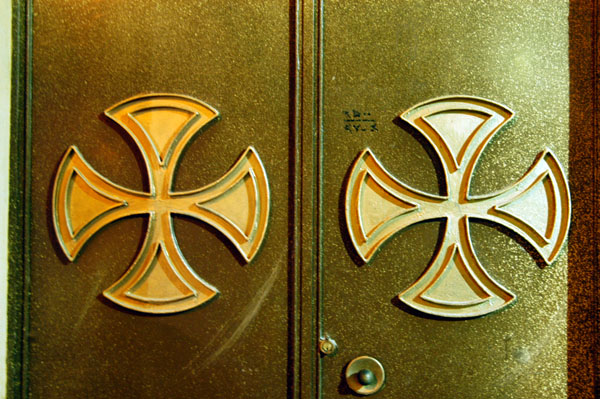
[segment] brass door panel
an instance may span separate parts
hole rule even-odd
[[[521,231],[520,236],[487,210],[461,226],[472,245],[470,252],[451,245],[453,216],[479,213],[464,203],[459,210],[443,199],[463,193],[466,197],[481,198],[514,185],[547,147],[564,167],[569,164],[569,122],[568,6],[566,2],[512,2],[416,1],[390,2],[336,1],[323,3],[322,148],[322,331],[332,337],[339,347],[336,355],[322,358],[323,397],[351,394],[343,374],[348,361],[365,354],[378,360],[385,369],[385,387],[374,397],[397,398],[565,398],[567,390],[567,249],[545,248],[558,254],[552,266],[545,267],[550,252],[543,251]],[[460,149],[455,159],[445,158],[441,142],[415,118],[436,106],[433,97],[478,96],[504,105],[517,114],[513,122],[499,128],[483,152],[466,159]],[[476,296],[441,284],[443,265],[459,263],[461,257],[435,258],[441,247],[479,263],[493,279],[482,292],[497,292],[497,307],[483,295],[479,305],[460,302]],[[386,185],[396,201],[393,206],[405,219],[389,214],[380,194],[373,194],[368,178]],[[563,226],[555,231],[564,237],[568,223],[568,192],[563,182],[557,203]],[[359,211],[374,240],[356,238]],[[468,186],[459,189],[454,175],[473,173]],[[377,236],[379,223],[391,220],[397,223]],[[411,219],[410,209],[421,206],[422,212]],[[362,194],[366,205],[353,202]],[[450,97],[445,103],[469,97]],[[373,251],[388,238],[374,257]],[[407,185],[417,192],[402,191]]]
[[[15,73],[11,183],[11,262],[9,398],[332,398],[371,395],[381,398],[592,398],[597,385],[597,243],[597,183],[598,80],[584,77],[599,64],[596,2],[590,15],[584,2],[548,1],[404,0],[192,1],[170,0],[102,1],[29,0],[15,5]],[[443,121],[436,112],[459,114]]]
[[[288,214],[289,26],[287,1],[272,1],[259,6],[244,3],[171,1],[93,2],[33,1],[32,171],[31,204],[31,294],[29,312],[28,396],[39,398],[175,398],[192,397],[221,398],[286,397],[288,389]],[[175,129],[195,112],[201,114],[196,125],[184,127],[184,137],[171,139],[159,130]],[[61,240],[72,263],[65,257],[54,232],[51,206],[55,175],[57,179],[56,216]],[[104,213],[99,199],[111,197],[118,209]],[[244,224],[243,207],[254,220]],[[159,316],[145,313],[178,312]]]

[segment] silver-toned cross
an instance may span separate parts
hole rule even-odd
[[[503,105],[481,98],[465,96],[452,96],[430,100],[415,106],[399,116],[411,125],[431,143],[443,167],[446,195],[432,195],[409,187],[392,176],[368,148],[363,151],[353,165],[347,184],[345,204],[346,221],[353,246],[364,261],[368,263],[383,243],[396,233],[416,223],[444,219],[444,238],[433,259],[420,278],[399,295],[399,299],[411,307],[425,313],[442,317],[459,318],[481,316],[500,309],[511,303],[517,297],[493,279],[480,264],[472,245],[468,221],[475,219],[490,221],[509,229],[527,241],[548,265],[555,260],[567,236],[570,219],[570,199],[567,181],[560,165],[553,153],[547,149],[539,154],[532,167],[517,183],[499,192],[483,196],[470,196],[469,191],[474,169],[480,156],[491,139],[515,114]]]

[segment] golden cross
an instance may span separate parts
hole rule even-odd
[[[225,175],[215,182],[197,190],[182,192],[172,192],[176,167],[185,147],[197,133],[219,119],[218,111],[196,99],[175,94],[152,94],[130,98],[108,109],[105,114],[123,128],[133,139],[144,160],[150,192],[134,191],[113,183],[101,175],[88,164],[75,146],[71,146],[66,152],[58,169],[55,182],[52,207],[55,230],[64,253],[72,262],[87,241],[107,224],[131,215],[147,214],[149,222],[143,245],[132,265],[121,278],[102,294],[110,300],[129,309],[151,313],[171,313],[187,310],[211,300],[218,294],[218,290],[200,278],[188,264],[180,250],[173,229],[172,214],[181,214],[204,221],[214,227],[230,240],[247,262],[253,259],[265,235],[269,212],[269,191],[266,173],[257,152],[250,146]]]
[[[399,299],[411,307],[425,313],[443,317],[459,318],[481,316],[500,309],[511,303],[517,297],[494,280],[482,267],[474,251],[468,222],[473,219],[486,220],[507,228],[526,240],[549,265],[556,257],[567,236],[570,219],[570,201],[568,185],[561,166],[548,148],[539,155],[530,170],[515,184],[499,192],[483,196],[473,196],[469,194],[474,168],[487,143],[515,114],[503,105],[480,98],[464,96],[453,96],[430,100],[415,106],[399,116],[411,125],[426,138],[433,147],[442,164],[445,184],[445,195],[433,195],[416,190],[395,179],[382,165],[369,149],[365,149],[354,163],[348,180],[345,204],[346,221],[352,243],[363,260],[369,262],[377,250],[394,234],[416,223],[444,219],[444,238],[433,259],[420,278],[399,295]]]

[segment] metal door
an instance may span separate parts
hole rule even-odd
[[[27,348],[27,371],[23,390],[29,397],[155,397],[285,397],[287,389],[288,315],[288,196],[290,153],[288,149],[289,36],[288,3],[283,1],[261,4],[227,4],[223,2],[86,2],[34,1],[32,6],[31,101],[31,177],[30,249]],[[158,196],[165,194],[155,176],[169,162],[175,174],[170,196],[204,187],[223,177],[249,147],[262,159],[271,198],[258,198],[269,190],[256,184],[257,198],[249,199],[269,208],[268,229],[257,254],[243,253],[225,231],[179,211],[171,214],[172,233],[156,233],[161,222],[149,222],[149,213],[125,215],[96,232],[70,261],[59,244],[68,240],[55,227],[58,210],[65,209],[75,237],[94,223],[87,214],[76,214],[96,205],[102,220],[105,205],[130,189],[146,194],[153,184]],[[175,137],[170,151],[168,140],[151,138],[159,156],[153,158],[152,147],[142,155],[143,139],[129,124],[134,119],[150,137],[162,111],[177,131],[189,113],[199,112],[201,129],[184,150],[177,143],[189,138]],[[176,239],[161,241],[152,271],[122,289],[112,285],[135,263],[154,249],[145,241],[152,233]],[[169,301],[209,287],[208,299],[172,307]],[[236,198],[212,207],[213,216],[240,206]],[[177,265],[177,245],[196,277]],[[231,189],[244,190],[259,173],[254,169],[252,178]],[[122,188],[111,191],[99,175]],[[79,186],[88,184],[97,190],[87,194]],[[192,199],[187,208],[193,212],[199,210]],[[164,299],[161,306],[156,305],[157,296]],[[64,185],[65,194],[54,194]],[[163,292],[154,286],[170,286]],[[186,126],[190,133],[199,126]],[[135,203],[123,200],[132,209]]]
[[[468,243],[459,244],[454,255],[444,252],[454,220],[443,218],[453,212],[448,208],[430,219],[427,208],[411,222],[399,226],[396,233],[382,245],[356,250],[349,233],[355,223],[346,216],[352,205],[346,197],[360,182],[352,180],[350,166],[368,156],[379,161],[391,177],[423,193],[452,197],[451,177],[439,141],[429,141],[423,130],[409,124],[410,116],[399,116],[416,105],[441,96],[464,95],[482,97],[507,106],[516,114],[513,122],[499,128],[481,154],[472,173],[469,194],[473,197],[503,190],[521,179],[539,154],[549,147],[563,166],[569,163],[568,3],[560,2],[530,3],[401,2],[383,7],[358,1],[325,3],[323,15],[323,87],[322,182],[323,202],[322,225],[322,329],[339,344],[339,356],[323,359],[323,397],[349,393],[341,373],[346,363],[363,354],[379,359],[385,370],[386,383],[381,397],[424,398],[445,398],[451,393],[462,398],[495,398],[566,397],[567,249],[548,268],[532,248],[518,245],[526,240],[484,219],[469,218],[466,226],[472,247],[483,269],[518,300],[490,314],[474,305],[459,305],[479,298],[475,288],[458,287],[451,272],[467,275],[472,272],[451,265],[461,259],[449,259],[451,266],[434,271],[440,277],[415,288],[415,300],[397,297],[416,281],[435,257],[466,255]],[[392,223],[393,216],[368,219],[369,204],[361,204],[362,227],[370,240],[383,240],[386,232],[377,237],[379,224]],[[487,104],[471,97],[452,97],[424,105],[424,119],[430,118],[428,106],[453,112],[468,103]],[[390,204],[392,214],[411,210],[397,199],[371,198],[364,192],[362,201],[375,201],[373,209]],[[447,143],[461,168],[470,161],[466,143]],[[385,178],[379,175],[361,184],[379,184]],[[466,154],[461,164],[459,152]],[[465,141],[478,138],[465,135]]]
[[[486,2],[470,1],[325,1],[214,2],[156,1],[116,2],[36,0],[16,5],[13,127],[11,300],[9,381],[11,397],[236,398],[336,398],[371,393],[380,398],[592,398],[594,393],[596,325],[595,154],[596,81],[587,78],[597,59],[597,6],[561,1]],[[469,134],[459,143],[435,139],[409,115],[436,107],[445,112],[458,103],[467,119],[488,112],[501,119],[477,145],[476,157],[468,148]],[[486,214],[461,224],[466,241],[448,242],[448,225],[468,207],[445,200],[453,195],[448,169],[459,170],[462,161],[468,164],[465,198],[486,198]],[[433,289],[446,267],[433,277],[429,273],[443,249],[455,264],[453,278],[471,288]],[[539,241],[553,242],[551,255],[539,250],[534,229],[518,223],[512,230],[502,220],[531,220],[524,210],[546,215]],[[391,226],[388,221],[417,208],[407,193],[434,204],[409,223]],[[541,171],[508,201],[499,194],[529,172]],[[480,294],[498,299],[474,311],[455,310]],[[368,252],[362,246],[382,223],[391,228]],[[507,208],[531,187],[539,190],[529,206]],[[414,282],[432,280],[414,296],[405,295]],[[420,308],[413,298],[438,297]],[[180,116],[188,112],[201,118],[199,124]],[[365,363],[350,363],[363,355],[375,360]],[[356,205],[368,194],[372,205]],[[363,243],[356,240],[355,230],[364,231]],[[570,221],[569,240],[561,243]]]

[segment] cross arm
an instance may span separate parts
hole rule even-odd
[[[269,214],[269,191],[267,175],[261,160],[256,150],[252,147],[248,147],[232,167],[218,180],[213,183],[194,191],[170,194],[173,200],[173,212],[190,216],[206,222],[217,229],[232,242],[247,263],[251,261],[256,254],[265,236]]]
[[[565,175],[554,154],[548,149],[538,155],[531,168],[520,180],[510,187],[488,196],[470,199],[473,212],[468,212],[473,216],[491,221],[506,227],[527,241],[542,257],[547,265],[552,263],[558,254],[567,236],[570,220],[571,205],[569,191]]]
[[[120,218],[139,213],[148,213],[138,205],[149,195],[141,192],[129,190],[111,182],[100,174],[86,162],[77,147],[71,146],[66,152],[59,166],[54,184],[53,199],[53,224],[60,244],[66,256],[72,261],[87,241],[97,232],[108,224]]]
[[[446,198],[432,195],[413,189],[394,178],[382,165],[368,147],[359,156],[353,165],[347,183],[345,205],[346,222],[352,243],[358,253],[364,262],[368,262],[380,246],[397,232],[413,224],[444,217],[439,210]]]

